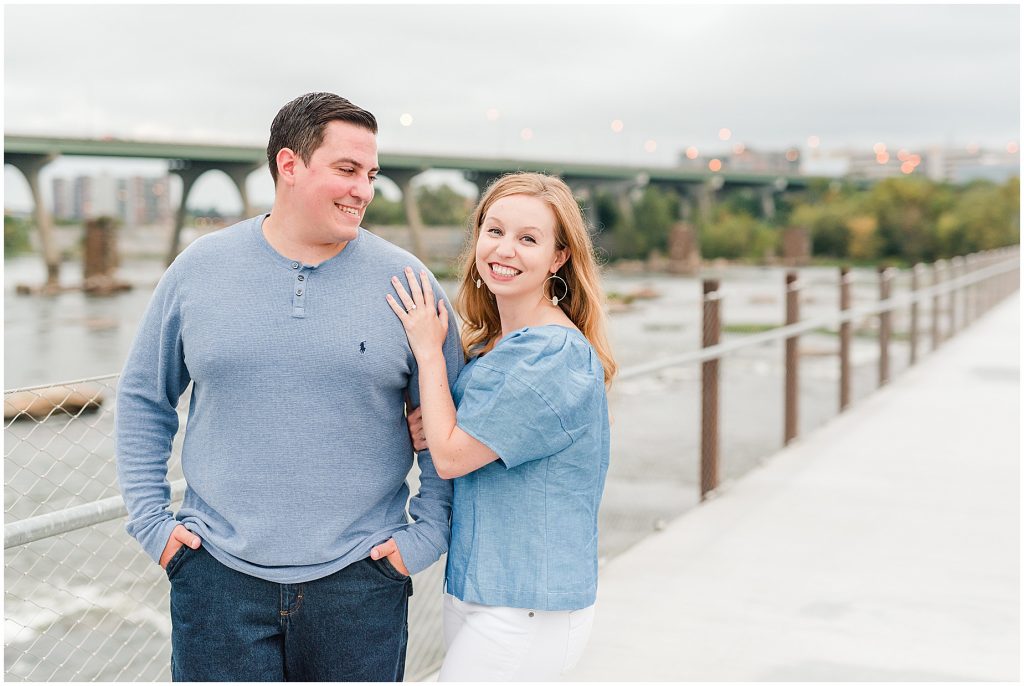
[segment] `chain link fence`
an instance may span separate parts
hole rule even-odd
[[[124,531],[125,515],[117,487],[113,439],[116,374],[61,384],[5,391],[5,677],[12,681],[165,681],[170,679],[169,585],[163,572]],[[612,461],[600,517],[602,561],[621,552],[700,502],[701,444],[709,439],[700,421],[702,403],[701,360],[696,348],[690,359],[673,362],[631,362],[615,384],[609,402],[613,421]],[[737,478],[782,446],[783,342],[768,339],[719,354],[722,455],[721,481]],[[942,294],[941,306],[931,310],[932,295],[924,292],[919,300],[922,311],[916,326],[925,351],[933,318],[939,317],[944,339],[1016,288],[1017,248],[984,258],[977,268],[1005,266],[990,277]],[[838,413],[836,354],[838,326],[825,325],[801,335],[801,434]],[[413,578],[416,592],[410,601],[410,635],[406,673],[410,680],[422,679],[436,669],[443,657],[440,603],[443,561]],[[877,388],[878,316],[868,313],[853,319],[852,369],[856,400]],[[909,366],[909,303],[893,308],[893,374]],[[803,289],[802,302],[835,310],[832,294],[839,282],[830,277]],[[168,477],[179,499],[184,486],[179,459],[183,428],[174,440]],[[862,276],[854,300],[879,304],[878,284]],[[752,332],[730,328],[725,308],[721,342],[741,341]],[[910,271],[894,273],[894,293],[910,291]],[[178,411],[182,428],[188,413],[186,391]],[[946,326],[958,301],[960,327]],[[722,299],[746,297],[723,284]],[[707,314],[697,311],[696,327],[704,330]],[[688,307],[701,307],[697,292]],[[639,336],[659,334],[652,328]]]
[[[80,381],[5,392],[5,677],[13,681],[170,681],[169,585],[163,572],[124,531],[126,518],[117,486],[113,436],[117,374]],[[442,659],[440,594],[431,590],[441,588],[444,561],[413,577],[417,591],[410,600],[410,632],[407,673],[412,680],[429,673]],[[190,394],[187,390],[178,409],[180,429],[174,441],[167,472],[176,493],[172,508],[180,501],[184,481],[179,460]]]

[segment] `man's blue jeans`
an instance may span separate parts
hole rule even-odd
[[[411,580],[398,572],[386,560],[372,561],[368,557],[324,578],[300,584],[280,584],[259,579],[223,566],[204,549],[192,550],[184,545],[166,566],[171,585],[170,603],[172,624],[172,679],[178,681],[402,681],[407,641],[408,598],[412,593]]]

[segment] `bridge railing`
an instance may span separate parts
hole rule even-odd
[[[163,573],[124,532],[125,510],[117,489],[113,453],[113,412],[117,375],[5,391],[5,678],[14,681],[152,681],[169,679],[168,585]],[[800,394],[826,377],[800,378],[800,336],[838,341],[838,348],[803,362],[836,367],[830,382],[838,381],[837,409],[850,404],[851,373],[858,369],[861,395],[886,382],[892,373],[891,350],[900,346],[907,366],[969,324],[1018,287],[1019,248],[1012,247],[904,271],[888,270],[879,273],[879,299],[855,309],[841,291],[850,285],[845,271],[836,283],[844,310],[802,321],[792,307],[800,302],[799,272],[788,276],[785,290],[791,324],[721,342],[723,302],[720,286],[707,279],[703,289],[703,349],[623,369],[615,386],[625,396],[632,385],[658,376],[672,386],[689,386],[700,403],[690,403],[695,440],[674,451],[672,469],[693,469],[682,481],[690,496],[677,489],[669,499],[692,502],[715,493],[747,452],[766,455],[797,436]],[[443,655],[439,588],[444,565],[435,565],[413,579],[418,591],[411,600],[407,676],[418,680],[437,668]],[[722,402],[719,384],[727,357],[742,377],[767,368],[757,403],[775,408],[778,438],[754,447],[736,439],[742,432],[730,428],[753,420]],[[603,555],[614,554],[651,532],[650,498],[637,498],[626,479],[609,478],[602,514]],[[168,472],[176,502],[184,489],[179,457],[183,430],[174,441]],[[867,363],[851,358],[850,337],[868,338],[878,353]],[[647,456],[615,454],[612,469],[627,469]],[[779,355],[751,357],[752,349],[787,346]],[[669,502],[660,516],[675,516],[685,507]],[[178,407],[182,427],[187,413],[187,399]],[[670,376],[670,371],[697,368],[698,373]],[[664,427],[644,426],[644,431],[661,431]]]

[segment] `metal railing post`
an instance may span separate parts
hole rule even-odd
[[[718,425],[719,403],[719,365],[720,359],[705,360],[701,366],[701,492],[700,496],[702,501],[719,485],[719,429]],[[710,347],[719,344],[721,333],[721,302],[718,279],[705,279],[703,283],[703,314],[702,347]]]
[[[998,276],[988,278],[987,283],[989,287],[988,292],[986,308],[986,311],[991,310],[997,303],[999,299],[998,289],[1000,280]],[[996,251],[992,250],[989,257],[989,264],[995,264],[998,262]]]
[[[1009,289],[1009,274],[1005,273],[998,279],[999,287],[999,301],[1003,300],[1008,295]],[[1007,251],[1004,249],[999,249],[998,260],[1000,262],[1005,260]]]
[[[954,336],[963,326],[963,318],[962,307],[960,302],[962,295],[962,287],[958,287],[950,291],[949,296],[950,309],[949,314],[949,327],[950,337]],[[956,279],[963,275],[963,258],[959,256],[954,256],[950,262],[950,273],[951,279]]]
[[[799,335],[786,337],[785,344],[785,389],[784,444],[788,444],[798,436],[798,351]],[[786,291],[786,325],[793,324],[799,320],[799,284],[797,272],[793,271],[787,273],[785,277]]]
[[[990,303],[991,282],[991,278],[987,278],[978,283],[978,312],[979,316],[984,314],[988,311]],[[985,268],[991,264],[989,251],[984,251],[979,255],[980,267]]]
[[[852,324],[849,320],[840,323],[839,340],[839,362],[840,366],[839,395],[839,412],[843,411],[849,406],[851,397],[850,358]],[[851,289],[852,277],[849,267],[840,267],[840,312],[849,310],[851,306]]]
[[[932,301],[931,333],[932,345],[931,347],[933,351],[938,348],[941,342],[940,319],[940,295],[936,292],[933,296]],[[942,278],[942,260],[936,260],[932,266],[932,283],[936,286],[940,285]]]
[[[964,287],[964,322],[965,326],[969,326],[975,320],[975,308],[974,299],[975,285],[969,284]],[[975,253],[970,253],[965,258],[965,274],[968,275],[972,274],[975,268]]]
[[[910,308],[910,323],[909,340],[910,352],[909,364],[913,365],[917,362],[918,344],[919,304],[916,298],[917,293],[920,287],[920,277],[923,265],[916,263],[911,270],[911,290],[912,294],[915,298],[912,302]]]
[[[892,314],[891,310],[885,310],[879,313],[879,362],[878,371],[879,387],[888,384],[890,374],[889,353],[889,345],[891,334],[891,322]],[[885,265],[878,267],[880,305],[884,306],[886,301],[890,298],[892,270]]]

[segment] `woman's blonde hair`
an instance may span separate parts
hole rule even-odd
[[[560,178],[536,173],[513,173],[499,178],[487,188],[471,215],[469,229],[469,241],[462,258],[462,275],[455,306],[463,322],[461,338],[466,355],[483,354],[491,350],[501,337],[501,325],[495,300],[486,288],[476,288],[476,281],[479,277],[475,264],[475,251],[483,220],[492,204],[501,198],[513,195],[528,195],[544,201],[552,208],[557,220],[555,241],[557,250],[568,248],[569,257],[556,273],[567,284],[568,294],[557,304],[589,341],[595,350],[604,368],[605,384],[609,386],[617,368],[607,337],[604,297],[590,235],[578,204],[568,186]],[[555,295],[561,295],[561,284],[554,279],[547,284],[555,283]]]

